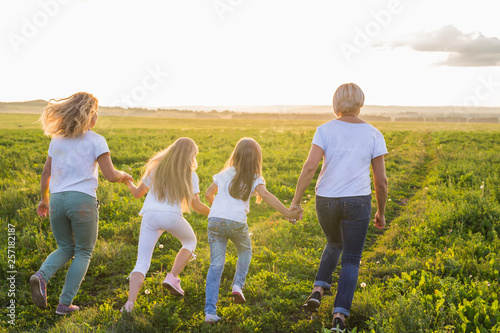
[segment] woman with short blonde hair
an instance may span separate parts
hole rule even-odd
[[[378,210],[375,216],[375,227],[382,229],[385,224],[385,206],[387,198],[387,180],[385,172],[384,155],[388,153],[383,136],[377,129],[358,118],[364,99],[363,91],[354,83],[340,85],[333,97],[334,112],[339,118],[328,122],[318,127],[312,142],[311,150],[300,175],[290,209],[301,209],[300,204],[304,192],[309,185],[322,159],[323,163],[316,187],[316,208],[318,220],[327,239],[314,284],[314,289],[304,305],[308,311],[318,311],[323,291],[331,288],[332,276],[342,253],[341,266],[333,312],[334,316],[332,332],[345,332],[345,320],[349,315],[359,271],[359,266],[370,219],[371,207],[371,192],[370,166],[372,166]]]

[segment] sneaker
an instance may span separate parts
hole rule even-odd
[[[56,310],[56,314],[63,315],[65,315],[72,312],[80,310],[80,309],[78,306],[74,305],[69,305],[69,306],[62,303],[59,303]]]
[[[134,307],[134,303],[129,301],[128,300],[125,304],[120,310],[121,313],[126,312],[132,312],[132,311]]]
[[[220,317],[215,314],[206,314],[205,321],[207,323],[215,323],[221,320],[221,317]]]
[[[30,277],[31,294],[33,303],[38,307],[43,308],[47,308],[46,282],[40,272],[36,272],[35,274]]]
[[[246,301],[241,288],[239,286],[235,285],[234,285],[232,289],[232,295],[235,303],[238,304],[242,304]]]
[[[321,294],[319,291],[315,291],[310,295],[303,306],[305,309],[311,312],[318,312],[320,304],[321,304]]]
[[[184,290],[181,288],[180,283],[181,280],[170,273],[168,273],[165,279],[162,284],[162,285],[168,289],[171,294],[176,295],[184,296]]]
[[[341,332],[339,333],[347,332],[346,327],[344,323],[341,318],[337,317],[335,317],[333,322],[333,326],[331,330],[331,332]]]

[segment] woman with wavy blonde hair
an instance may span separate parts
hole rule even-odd
[[[92,131],[98,119],[98,100],[90,93],[80,92],[67,98],[54,100],[50,100],[40,119],[45,134],[52,137],[48,151],[48,156],[41,177],[41,200],[37,208],[38,215],[45,217],[49,214],[52,231],[58,248],[48,256],[40,268],[30,279],[32,298],[35,305],[42,308],[47,308],[46,285],[55,272],[67,262],[72,260],[60,298],[56,313],[63,315],[80,309],[71,304],[86,273],[97,238],[98,224],[98,201],[95,196],[98,185],[98,164],[106,180],[113,182],[117,182],[132,178],[125,173],[114,169],[106,139]]]
[[[148,161],[142,181],[137,188],[131,181],[126,181],[129,189],[135,198],[141,198],[149,189],[149,193],[139,214],[143,216],[141,224],[136,265],[130,275],[128,300],[121,311],[132,312],[138,294],[150,265],[154,247],[158,239],[165,230],[177,238],[182,244],[171,270],[163,281],[163,286],[167,288],[172,295],[184,295],[178,276],[194,253],[197,241],[193,229],[181,214],[192,209],[204,215],[208,215],[210,209],[199,200],[199,180],[195,171],[197,167],[196,156],[198,152],[198,148],[193,140],[187,137],[183,137],[178,139],[170,146],[156,154]]]

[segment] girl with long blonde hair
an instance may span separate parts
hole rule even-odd
[[[205,322],[218,322],[221,318],[216,315],[216,306],[221,278],[224,267],[227,243],[229,239],[234,243],[238,252],[238,258],[232,288],[232,293],[235,303],[245,303],[245,298],[242,291],[248,271],[252,255],[251,244],[247,222],[250,198],[254,194],[257,198],[257,202],[263,200],[286,217],[293,223],[299,218],[301,211],[293,212],[286,208],[274,195],[267,191],[262,173],[262,153],[260,145],[253,138],[240,138],[223,171],[213,177],[213,182],[204,195],[211,205],[211,209],[208,218],[208,239],[210,247],[210,265],[207,276],[206,287]]]
[[[52,137],[48,151],[48,156],[41,177],[41,200],[37,208],[37,214],[44,218],[49,214],[52,232],[57,244],[57,249],[48,256],[38,271],[30,277],[32,299],[35,305],[41,308],[47,308],[47,296],[46,291],[47,283],[56,271],[69,261],[72,261],[67,273],[65,283],[55,312],[62,315],[78,310],[78,306],[71,304],[86,273],[97,238],[98,226],[98,201],[95,196],[98,185],[98,165],[107,180],[111,182],[121,182],[125,179],[132,179],[128,174],[114,169],[106,139],[92,131],[98,119],[98,100],[90,93],[80,92],[67,98],[54,100],[50,100],[40,119],[45,134]]]
[[[196,156],[199,148],[191,138],[183,137],[178,139],[168,147],[155,155],[148,161],[142,181],[137,188],[131,180],[127,180],[127,186],[135,198],[140,198],[149,191],[140,214],[142,218],[138,248],[138,254],[136,264],[130,276],[128,300],[121,311],[131,312],[133,308],[146,274],[149,269],[154,248],[158,239],[165,230],[177,238],[183,244],[176,257],[172,268],[163,281],[163,286],[167,288],[172,295],[184,295],[184,291],[180,285],[180,280],[178,276],[194,253],[197,242],[193,229],[183,216],[182,212],[188,212],[192,209],[201,214],[208,215],[210,209],[199,200],[199,180],[195,171],[197,167]]]

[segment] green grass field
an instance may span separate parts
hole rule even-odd
[[[332,310],[338,270],[334,273],[333,295],[325,296],[319,313],[311,314],[302,310],[302,305],[310,292],[325,241],[314,212],[314,187],[310,186],[304,198],[304,219],[295,225],[290,224],[265,204],[252,203],[248,221],[252,235],[253,255],[245,289],[246,305],[236,305],[231,302],[230,287],[237,257],[235,247],[230,244],[221,284],[218,312],[224,320],[215,325],[204,324],[204,296],[205,279],[209,264],[209,250],[206,232],[207,218],[195,213],[186,216],[198,237],[197,259],[189,263],[180,277],[187,296],[178,299],[162,289],[161,283],[181,245],[174,237],[163,234],[153,255],[151,267],[133,313],[123,315],[118,311],[127,299],[128,276],[135,263],[140,221],[138,214],[143,200],[134,199],[123,184],[110,184],[101,178],[98,196],[101,201],[98,242],[87,274],[74,303],[82,307],[82,312],[58,317],[55,312],[68,264],[57,272],[48,284],[49,308],[42,310],[32,305],[28,280],[55,246],[48,219],[39,218],[35,213],[39,197],[39,181],[50,139],[44,136],[34,115],[0,114],[0,217],[2,225],[1,279],[6,282],[9,275],[8,248],[11,244],[15,250],[15,296],[9,296],[9,283],[2,283],[2,326],[4,331],[26,332],[328,332],[332,321]],[[352,332],[500,332],[499,282],[500,260],[500,156],[499,152],[500,124],[406,123],[373,123],[385,136],[389,152],[386,162],[389,181],[388,226],[383,232],[370,227],[351,315],[347,323]],[[167,146],[180,136],[192,137],[199,145],[198,170],[201,191],[205,190],[211,182],[211,177],[221,169],[238,139],[243,136],[254,137],[263,147],[263,169],[268,189],[280,199],[289,203],[318,122],[312,121],[227,120],[101,117],[95,131],[107,138],[115,166],[140,179],[142,166],[153,153]],[[15,299],[15,321],[9,325],[8,309],[11,299]],[[15,245],[7,236],[15,228]]]

